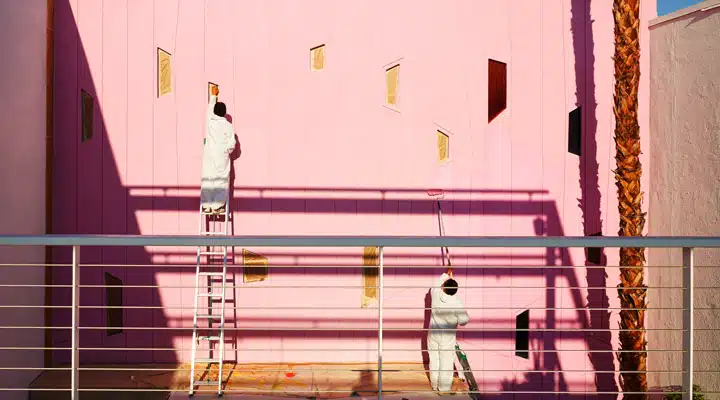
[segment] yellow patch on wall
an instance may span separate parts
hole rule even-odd
[[[438,152],[437,156],[439,161],[445,161],[449,159],[449,136],[441,131],[437,130],[437,148]]]
[[[268,258],[244,249],[243,248],[242,255],[244,268],[243,269],[243,281],[246,283],[264,281],[268,276]]]
[[[396,65],[386,70],[386,104],[394,106],[398,105],[397,104],[397,94],[399,82],[399,65]]]
[[[167,52],[158,47],[157,52],[157,69],[158,93],[158,97],[160,97],[171,92],[172,87],[171,80],[171,55]]]
[[[363,287],[362,303],[361,307],[365,308],[377,300],[378,290],[379,268],[379,251],[377,247],[365,247],[363,251],[363,268],[362,272],[363,278]]]
[[[325,44],[318,46],[311,49],[311,70],[315,71],[324,69],[325,55]]]

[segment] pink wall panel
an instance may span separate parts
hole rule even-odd
[[[128,15],[127,0],[113,2],[103,2],[102,13],[102,61],[102,76],[107,77],[103,80],[102,105],[103,136],[109,145],[103,147],[102,182],[102,202],[103,212],[102,225],[103,233],[112,234],[127,234],[127,190],[123,187],[127,179],[127,169],[129,158],[127,150],[128,112],[129,99],[128,92],[128,65],[127,61],[128,47]],[[126,248],[102,248],[102,262],[110,267],[97,269],[103,273],[109,273],[125,282],[127,278],[126,269],[113,266],[126,264]],[[126,335],[107,336],[101,331],[103,347],[112,348],[126,348]],[[94,350],[91,354],[101,360],[109,358],[125,360],[125,351],[112,350],[106,353]],[[107,321],[105,314],[101,321]]]
[[[240,156],[234,160],[234,235],[437,235],[436,205],[426,194],[427,188],[445,187],[444,224],[448,235],[580,235],[601,230],[612,235],[617,224],[610,169],[613,165],[611,91],[612,15],[597,2],[501,2],[453,1],[344,2],[120,1],[75,0],[58,5],[56,128],[57,142],[55,208],[57,232],[152,234],[196,234],[198,192],[208,80],[218,84],[240,142]],[[551,353],[551,349],[612,349],[610,336],[587,338],[577,328],[614,326],[608,317],[574,309],[593,303],[607,304],[603,282],[591,268],[557,269],[547,265],[585,265],[584,250],[538,249],[450,249],[472,322],[459,336],[487,389],[498,387],[591,390],[595,374],[512,373],[494,370],[600,369],[614,360]],[[273,268],[266,282],[243,284],[242,269],[236,267],[230,305],[243,308],[227,311],[230,327],[294,328],[276,332],[241,330],[229,334],[236,347],[228,356],[237,362],[375,360],[374,308],[361,309],[361,249],[252,249],[285,268]],[[109,338],[102,329],[82,337],[95,347],[174,347],[177,351],[86,353],[85,362],[187,362],[190,331],[166,329],[192,327],[192,289],[176,287],[194,284],[194,249],[161,248],[87,250],[83,262],[150,266],[86,269],[82,282],[101,285],[104,270],[124,279],[124,305],[170,308],[125,311],[126,327],[155,326],[153,331],[129,331]],[[386,322],[387,328],[422,327],[426,289],[441,271],[438,249],[388,249],[386,253],[386,307]],[[508,108],[492,122],[487,122],[487,58],[508,62]],[[387,361],[421,361],[422,333],[387,331]],[[596,131],[596,146],[584,139],[583,157],[567,153],[568,112],[583,104],[584,129]],[[91,142],[79,144],[78,89],[87,88],[97,98],[95,136]],[[515,315],[530,307],[531,327],[551,330],[531,333],[533,353],[528,361],[514,355]],[[157,98],[156,47],[172,53],[172,93]],[[400,85],[397,110],[384,105],[385,68],[400,62]],[[450,162],[436,162],[436,131],[440,128],[450,135]],[[325,70],[310,71],[309,48],[326,44]],[[106,320],[101,310],[83,310],[83,322],[102,327]],[[83,304],[103,305],[104,289],[84,293]],[[330,306],[346,308],[332,311],[279,308]],[[331,345],[343,351],[308,351]],[[242,248],[236,248],[233,262],[240,265]],[[320,290],[322,284],[353,287]],[[406,268],[409,264],[426,266],[422,272]],[[309,328],[344,328],[318,332]]]

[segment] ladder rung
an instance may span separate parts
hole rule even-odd
[[[199,272],[199,275],[204,276],[223,276],[225,275],[221,272]]]
[[[220,293],[199,293],[198,296],[201,297],[216,297],[221,298],[222,296],[222,294]]]
[[[220,337],[218,336],[200,336],[199,335],[198,340],[201,340],[216,341],[220,340]]]
[[[199,314],[198,313],[197,318],[201,318],[206,319],[204,318],[211,319],[219,319],[223,316],[219,315],[203,315]]]
[[[201,381],[196,381],[195,384],[199,386],[213,385],[217,385],[221,382],[217,381],[207,380],[203,380]]]
[[[227,235],[227,233],[222,231],[217,232],[213,231],[201,231],[200,234],[203,235],[209,235],[214,236],[223,235]]]
[[[227,253],[224,251],[200,251],[199,254],[202,255],[224,255]]]
[[[198,358],[194,361],[197,363],[220,363],[220,361],[219,359],[211,358]]]

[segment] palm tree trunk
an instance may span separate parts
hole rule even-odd
[[[618,205],[620,217],[619,236],[642,236],[645,222],[645,215],[642,211],[642,194],[640,186],[642,167],[639,159],[640,153],[640,136],[637,112],[638,108],[638,93],[640,72],[639,57],[640,53],[639,34],[639,0],[614,0],[613,9],[615,25],[615,53],[614,57],[615,77],[614,109],[615,119],[616,167],[615,174],[618,191]],[[643,282],[645,257],[643,248],[620,248],[620,263],[621,271],[618,292],[622,309],[620,313],[620,339],[622,351],[618,356],[621,372],[621,383],[625,399],[645,399],[647,390],[646,367],[646,334],[645,329],[646,287]]]

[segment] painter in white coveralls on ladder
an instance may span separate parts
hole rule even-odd
[[[217,86],[213,86],[211,92],[206,114],[206,133],[203,152],[201,186],[201,203],[204,212],[223,212],[228,195],[231,164],[231,154],[235,147],[236,141],[232,125],[226,118],[226,107],[224,103],[217,101],[219,91]]]

